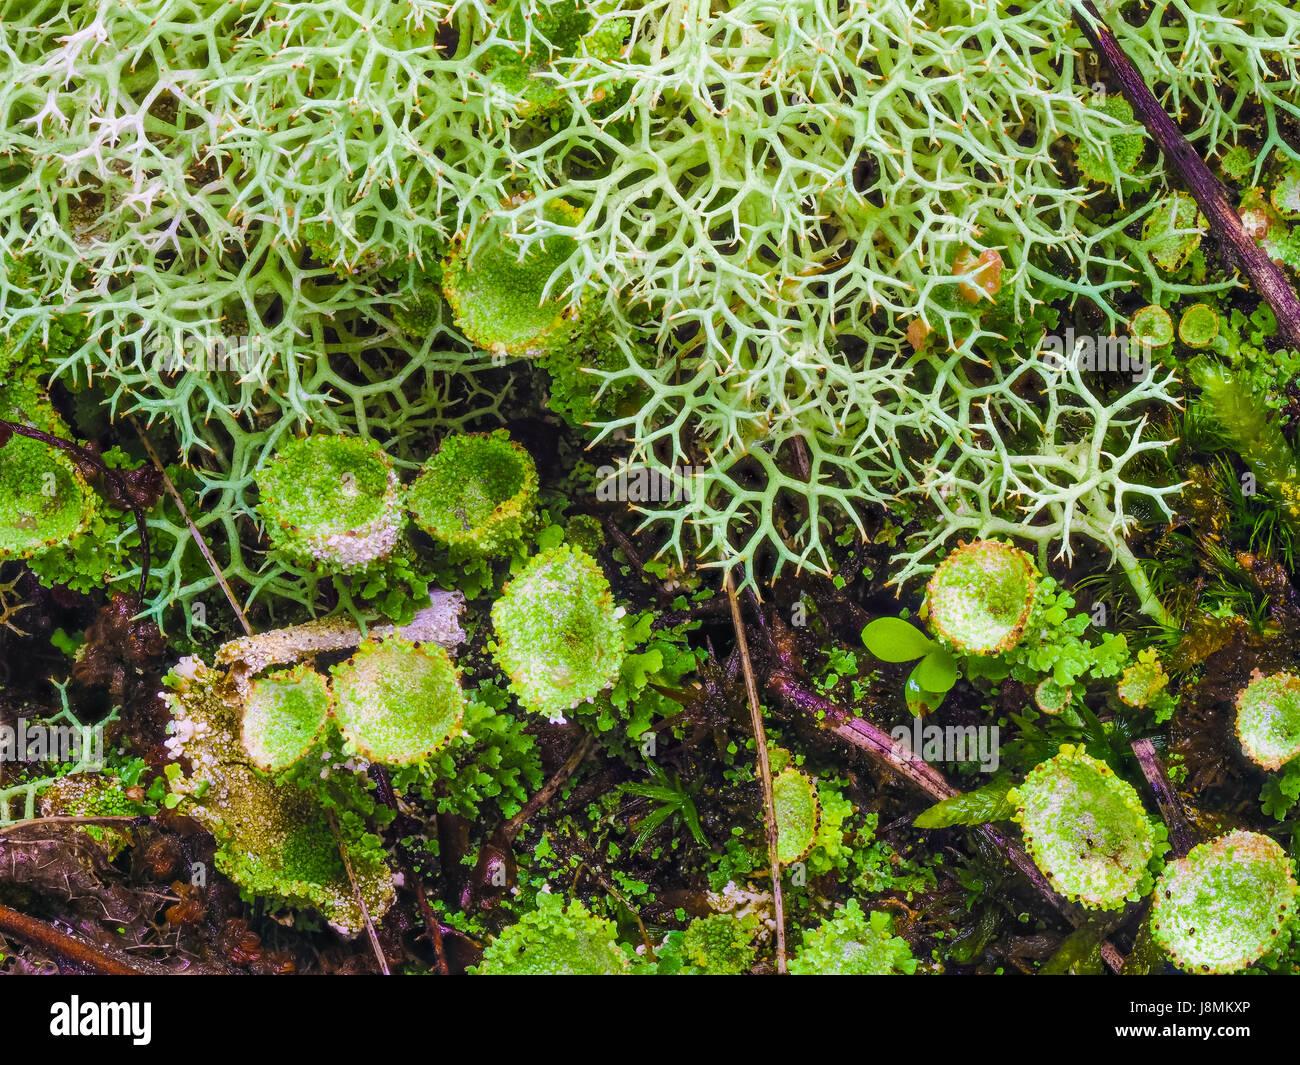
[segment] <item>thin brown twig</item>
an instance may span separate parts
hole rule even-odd
[[[831,701],[804,688],[783,670],[777,670],[769,680],[768,688],[784,705],[810,717],[881,764],[896,772],[936,801],[943,801],[961,794],[931,765],[893,740],[890,735],[867,719],[848,714]],[[1078,927],[1085,921],[1082,913],[1056,892],[1021,846],[994,824],[975,826],[976,831],[997,848],[1007,860],[1055,910],[1073,926]],[[1112,971],[1118,973],[1124,964],[1124,955],[1108,940],[1103,940],[1101,947],[1103,959]]]
[[[383,975],[391,975],[385,954],[379,941],[376,928],[355,875],[346,845],[333,810],[327,810],[328,821],[338,849],[344,863],[345,871],[353,891],[354,898],[358,904],[373,952]]]
[[[1171,848],[1175,857],[1184,857],[1195,843],[1195,835],[1190,826],[1180,799],[1167,774],[1151,738],[1133,740],[1131,748],[1152,792],[1162,817],[1169,831]]]
[[[1075,22],[1112,71],[1136,115],[1150,133],[1168,164],[1184,183],[1206,217],[1213,232],[1248,275],[1257,293],[1269,304],[1275,314],[1281,335],[1290,348],[1300,348],[1300,301],[1281,269],[1245,230],[1224,188],[1153,94],[1091,0],[1074,0],[1070,7]]]
[[[144,975],[140,970],[99,948],[61,931],[45,922],[0,904],[0,932],[10,935],[45,953],[61,959],[83,972],[99,975]]]
[[[730,569],[724,575],[724,588],[729,601],[738,650],[740,656],[757,752],[757,765],[763,795],[765,827],[776,923],[777,972],[783,975],[788,971],[786,953],[784,910],[776,817],[771,770],[760,700],[749,652],[748,643],[739,602]]]
[[[513,842],[526,823],[551,801],[567,781],[577,770],[590,752],[594,744],[594,738],[587,733],[577,745],[563,764],[542,787],[527,802],[516,814],[501,826],[500,834],[508,844]]]
[[[129,421],[141,442],[149,458],[162,477],[164,488],[177,506],[183,520],[245,632],[249,636],[254,635],[254,631],[237,600],[216,559],[200,531],[194,522],[182,497],[167,472],[161,459],[144,430],[133,417],[127,416]]]

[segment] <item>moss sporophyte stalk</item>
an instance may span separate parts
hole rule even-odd
[[[0,0],[0,729],[89,730],[105,737],[103,758],[0,758],[0,973],[93,965],[206,971],[638,975],[1300,971],[1293,847],[1300,794],[1300,322],[1300,12],[1291,0],[709,0],[243,0]]]

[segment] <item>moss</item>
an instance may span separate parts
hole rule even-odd
[[[1114,775],[1107,765],[1075,747],[1064,745],[1055,757],[1036,766],[1020,786],[1007,795],[1016,808],[1015,819],[1021,824],[1027,851],[1058,892],[1088,908],[1118,909],[1137,897],[1148,875],[1147,866],[1156,853],[1156,835],[1134,788]]]
[[[616,929],[612,922],[591,914],[579,899],[566,905],[561,897],[544,892],[537,895],[537,908],[507,929],[486,948],[481,962],[473,971],[475,975],[509,975],[513,976],[554,975],[601,976],[626,974],[630,969],[628,959],[618,945]]]
[[[864,913],[856,900],[850,899],[834,916],[823,921],[820,926],[805,932],[802,942],[789,967],[792,975],[890,975],[915,973],[917,965],[907,941],[894,935],[892,917],[882,912]]]
[[[570,323],[563,297],[553,290],[548,296],[546,287],[578,247],[572,237],[553,233],[523,253],[507,235],[503,223],[490,227],[469,245],[462,241],[444,263],[443,288],[458,325],[470,341],[487,351],[514,356],[534,356],[563,339]],[[545,205],[544,218],[558,225],[571,226],[581,221],[582,211],[556,198]]]
[[[259,509],[274,547],[293,561],[340,573],[358,571],[391,556],[399,541],[404,523],[401,486],[390,459],[376,443],[358,437],[314,435],[291,440],[255,474],[260,496]]]
[[[983,655],[1004,653],[1019,642],[1033,605],[1037,574],[1033,562],[1025,552],[1000,541],[983,540],[961,545],[947,556],[931,577],[927,588],[926,605],[930,626],[937,636],[961,653]]]
[[[416,524],[440,542],[461,550],[474,557],[496,557],[516,548],[535,512],[538,481],[536,468],[530,455],[502,429],[490,434],[455,434],[444,439],[437,453],[427,461],[409,493],[408,505]]]
[[[0,559],[26,559],[73,540],[87,528],[94,511],[93,493],[73,464],[57,450],[37,440],[15,435],[0,450]]]
[[[739,917],[729,913],[720,913],[693,920],[684,931],[682,942],[682,953],[686,962],[695,969],[706,975],[735,975],[749,972],[757,956],[754,940],[758,923],[754,916]]]
[[[416,644],[392,635],[382,640],[367,640],[347,662],[335,667],[331,674],[339,728],[350,747],[369,760],[396,766],[422,761],[442,748],[460,729],[467,704],[457,674],[445,649],[437,644]]]
[[[246,697],[241,732],[243,747],[256,767],[268,772],[278,772],[288,768],[303,758],[322,734],[330,712],[331,698],[326,678],[304,663],[289,670],[273,672],[254,681]]]
[[[581,548],[565,545],[538,553],[506,588],[491,610],[495,634],[494,657],[511,681],[511,688],[526,709],[553,717],[593,699],[617,680],[625,652],[622,628],[608,582],[598,564]]]
[[[1217,974],[1236,972],[1258,960],[1271,949],[1292,914],[1297,888],[1290,859],[1276,841],[1255,832],[1237,831],[1194,847],[1186,857],[1169,863],[1155,889],[1151,914],[1151,936],[1181,969],[1192,973]]]
[[[805,859],[815,845],[819,820],[819,806],[816,786],[810,776],[797,768],[790,766],[777,773],[772,782],[773,798],[778,834],[778,857],[782,864],[791,864]]]
[[[1236,703],[1236,732],[1244,752],[1253,761],[1267,770],[1277,770],[1300,754],[1300,676],[1287,672],[1263,675],[1256,671],[1248,685],[1239,693]]]

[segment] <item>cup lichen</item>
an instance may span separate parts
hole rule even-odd
[[[1180,969],[1197,974],[1223,974],[1235,972],[1257,961],[1270,950],[1292,913],[1297,889],[1291,861],[1277,841],[1257,833],[1239,830],[1192,848],[1185,858],[1170,861],[1155,888],[1150,919],[1152,936]]]
[[[1263,676],[1257,670],[1248,685],[1237,696],[1235,727],[1237,736],[1247,757],[1266,770],[1277,770],[1300,754],[1300,676],[1286,671]]]
[[[290,440],[256,472],[260,501],[258,507],[273,546],[291,560],[331,572],[344,573],[360,571],[390,556],[399,542],[405,522],[402,486],[389,457],[377,443],[358,437],[339,435],[311,435]]]
[[[1038,573],[1029,555],[1010,544],[995,540],[979,540],[961,545],[949,554],[933,573],[927,586],[926,601],[929,623],[935,635],[962,654],[995,655],[1008,651],[1019,642],[1032,609]]]
[[[1065,744],[1056,756],[1036,766],[1007,796],[1016,808],[1014,818],[1021,826],[1027,851],[1058,892],[1088,908],[1117,909],[1140,896],[1142,886],[1149,876],[1147,865],[1156,854],[1157,835],[1133,787],[1117,777],[1108,766],[1079,747]]]
[[[518,546],[535,509],[538,481],[536,467],[530,454],[502,429],[489,434],[454,434],[444,439],[438,451],[428,459],[409,491],[407,503],[416,525],[438,541],[474,557],[497,557]]]
[[[625,654],[623,632],[609,583],[597,562],[580,547],[563,545],[538,553],[507,586],[490,611],[496,638],[492,649],[497,662],[510,679],[511,688],[526,709],[556,719],[614,684]]]

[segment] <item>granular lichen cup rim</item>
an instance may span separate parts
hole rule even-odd
[[[999,654],[1011,649],[1019,642],[1032,609],[1037,582],[1037,571],[1029,555],[1010,544],[995,540],[977,540],[960,546],[948,555],[933,573],[927,586],[926,607],[929,623],[935,635],[961,653],[981,655]]]
[[[1266,675],[1255,671],[1250,682],[1239,692],[1236,702],[1235,731],[1244,753],[1253,761],[1266,770],[1277,770],[1300,754],[1300,675],[1285,671]]]
[[[1150,918],[1152,937],[1181,970],[1203,974],[1225,974],[1239,971],[1263,957],[1274,945],[1292,913],[1297,889],[1291,861],[1277,841],[1258,833],[1238,830],[1192,848],[1186,857],[1170,861],[1155,887]]]

